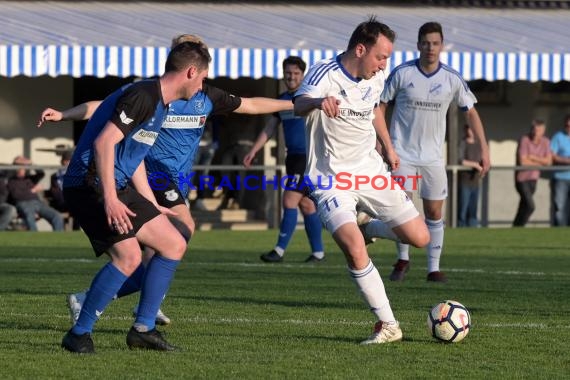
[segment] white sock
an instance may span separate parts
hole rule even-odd
[[[380,321],[387,322],[394,322],[395,318],[392,310],[381,278],[378,271],[371,260],[365,269],[360,270],[356,270],[349,268],[349,273],[357,286],[365,301],[369,305],[370,309]]]
[[[282,257],[283,256],[285,251],[284,250],[283,248],[276,246],[274,249],[274,250],[278,255]]]
[[[430,233],[430,241],[428,246],[426,250],[427,255],[428,267],[428,273],[439,271],[439,266],[442,250],[444,238],[444,224],[443,219],[437,220],[432,220],[426,219],[425,221],[427,226]]]
[[[398,253],[398,258],[401,260],[409,261],[409,245],[407,244],[402,243],[398,243],[396,244]]]
[[[399,240],[397,236],[389,226],[385,223],[377,219],[373,219],[366,225],[365,232],[369,237],[387,239],[397,241]]]
[[[315,251],[317,252],[312,252],[312,256],[316,257],[316,258],[320,259],[324,258],[324,252],[322,251]]]

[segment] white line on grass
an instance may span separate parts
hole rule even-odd
[[[373,323],[370,321],[352,321],[344,319],[333,320],[313,319],[275,319],[237,318],[228,318],[222,317],[218,318],[196,317],[177,317],[176,321],[189,323],[202,324],[276,324],[299,325],[311,326],[326,325],[357,326],[369,326]],[[473,323],[474,328],[507,329],[531,329],[535,330],[546,329],[570,329],[570,325],[560,325],[541,323],[530,323]],[[20,318],[36,318],[36,315],[21,313],[0,313],[0,316],[6,316]],[[134,318],[126,316],[103,316],[99,319],[106,320],[131,320]],[[69,320],[69,315],[58,314],[49,316],[57,318]],[[401,322],[401,324],[405,326],[411,323]]]
[[[280,268],[313,269],[345,269],[346,265],[309,265],[301,263],[295,264],[290,264],[280,263],[276,265],[261,263],[231,262],[196,262],[188,261],[187,263],[192,266],[234,267],[269,268]],[[570,276],[570,272],[555,272],[549,273],[545,272],[525,271],[517,271],[511,270],[507,271],[497,270],[489,270],[478,268],[447,268],[444,270],[448,272],[465,273],[490,274],[497,274],[511,276],[535,276],[539,277],[552,276]],[[0,262],[11,263],[29,262],[34,263],[50,262],[57,263],[92,263],[100,261],[100,259],[62,258],[50,258],[29,257],[15,258],[0,258]],[[427,267],[415,267],[426,271]]]

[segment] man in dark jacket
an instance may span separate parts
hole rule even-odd
[[[32,174],[25,168],[18,168],[15,173],[8,181],[7,185],[11,201],[16,206],[18,213],[24,220],[27,226],[30,231],[37,231],[36,219],[36,215],[47,220],[51,225],[54,231],[63,231],[64,227],[63,218],[59,212],[40,199],[39,194],[43,190],[39,182],[45,175],[44,171],[39,169]],[[14,159],[13,165],[31,165],[31,159],[22,156],[19,156]]]

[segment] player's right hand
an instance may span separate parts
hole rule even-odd
[[[44,122],[49,121],[57,122],[62,120],[63,116],[62,112],[59,111],[51,108],[46,108],[41,114],[39,121],[38,119],[37,127],[40,128],[43,124]]]

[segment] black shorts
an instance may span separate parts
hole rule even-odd
[[[147,222],[161,214],[158,209],[148,200],[140,194],[133,187],[128,186],[127,188],[117,191],[118,198],[122,202],[132,211],[137,215],[134,217],[129,217],[134,229],[127,234],[120,234],[108,226],[107,218],[102,197],[99,192],[90,187],[69,187],[63,189],[64,198],[72,215],[77,218],[81,227],[88,237],[97,257],[108,251],[109,248],[115,244],[126,239],[135,237],[139,229]]]
[[[304,194],[307,192],[307,186],[303,184],[303,180],[306,166],[306,154],[288,154],[285,159],[286,173],[288,178],[285,183],[285,190],[294,191]]]
[[[186,205],[186,201],[185,199],[176,185],[172,180],[165,189],[159,190],[153,190],[154,195],[159,205],[164,207],[171,208],[178,205]]]

